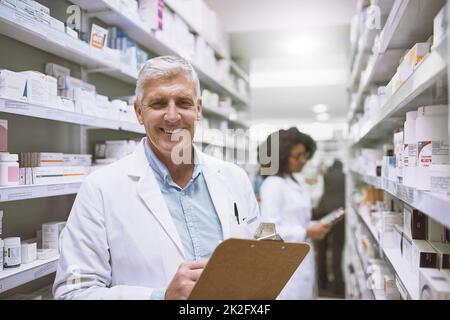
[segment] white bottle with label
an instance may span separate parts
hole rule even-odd
[[[21,242],[20,237],[12,237],[8,238],[4,238],[4,267],[7,268],[12,268],[19,267],[21,263]]]
[[[450,164],[449,157],[449,144],[448,121],[448,105],[436,105],[434,106],[426,106],[418,108],[416,123],[416,130],[417,150],[418,154],[417,163],[416,189],[428,191],[431,189],[430,168],[433,165],[445,165]]]
[[[417,163],[417,152],[416,129],[416,125],[417,111],[411,111],[406,113],[406,120],[404,124],[404,141],[402,154],[403,166],[403,184],[406,186],[413,187],[415,186]]]

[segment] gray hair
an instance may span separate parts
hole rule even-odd
[[[143,90],[145,85],[149,80],[169,77],[177,74],[181,72],[190,77],[193,82],[195,89],[196,98],[200,100],[201,96],[200,85],[198,76],[192,65],[184,58],[172,56],[160,56],[147,60],[146,62],[139,72],[135,92],[137,101],[141,104],[143,96]]]

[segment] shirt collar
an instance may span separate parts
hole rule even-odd
[[[144,148],[146,156],[150,166],[153,170],[163,182],[167,185],[177,185],[173,181],[167,168],[156,155],[148,143],[148,139],[146,137],[144,140]],[[202,172],[201,168],[199,151],[195,145],[193,145],[194,155],[194,169],[192,175],[192,181],[196,179]]]

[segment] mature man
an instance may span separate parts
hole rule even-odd
[[[244,171],[235,165],[207,156],[193,145],[196,122],[200,119],[202,108],[199,80],[193,67],[184,59],[168,56],[150,59],[140,71],[136,88],[135,111],[140,123],[145,127],[146,135],[134,153],[88,176],[82,185],[75,201],[62,237],[62,249],[53,290],[55,298],[62,299],[186,299],[206,264],[206,260],[222,240],[231,237],[251,238],[258,224],[258,206],[249,179]],[[234,206],[239,212],[236,216]]]

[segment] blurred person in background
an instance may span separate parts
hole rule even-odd
[[[279,166],[273,170],[273,174],[265,177],[260,190],[260,198],[261,221],[275,223],[277,232],[285,242],[310,242],[310,240],[319,240],[324,238],[331,225],[321,222],[311,221],[312,215],[311,197],[306,190],[304,182],[295,178],[292,174],[301,172],[308,160],[312,158],[316,150],[316,142],[309,136],[294,128],[288,130],[281,130],[271,134],[259,148],[258,155],[261,163],[261,156],[259,152],[263,146],[268,150],[272,150],[272,144],[279,142]],[[312,248],[278,297],[278,299],[314,299],[316,296],[315,292],[316,282],[313,250]],[[270,166],[274,163],[261,164],[261,168]],[[273,155],[268,152],[268,156],[273,159]]]
[[[322,241],[315,241],[314,245],[317,252],[316,258],[318,274],[319,290],[331,290],[333,294],[339,297],[344,297],[345,292],[345,288],[341,264],[345,239],[345,227],[344,223],[337,223]],[[323,195],[314,214],[314,219],[319,219],[332,211],[345,206],[345,175],[343,171],[343,165],[341,161],[336,159],[332,165],[328,169],[323,169],[324,175],[324,190]],[[331,249],[331,259],[333,282],[330,282],[328,278],[327,267],[328,264],[327,255],[327,249]]]

